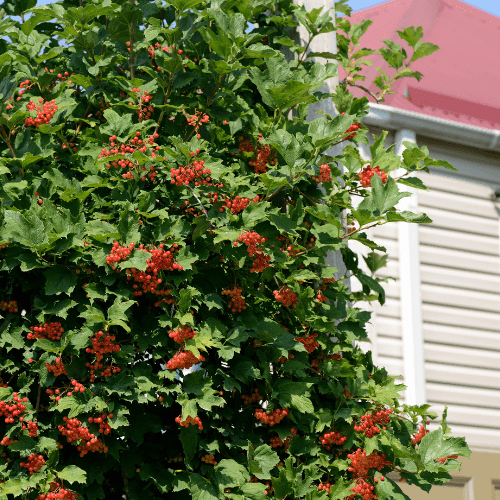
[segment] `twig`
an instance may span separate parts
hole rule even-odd
[[[219,80],[212,94],[206,104],[205,109],[207,109],[210,105],[212,101],[218,90],[224,81],[225,81],[226,75],[223,75]],[[185,142],[189,142],[189,141],[194,134],[203,116],[203,112],[202,112],[193,128],[192,132],[189,135]]]
[[[207,220],[209,221],[209,217],[207,212],[202,202],[191,188],[192,187],[188,186],[187,187],[191,193],[196,199],[201,207]]]
[[[128,480],[127,476],[124,470],[122,468],[122,475],[124,483],[125,489],[125,496],[126,500],[130,500],[130,498],[129,494],[127,490]]]
[[[132,81],[135,77],[134,58],[134,34],[135,24],[132,22],[130,25],[130,48],[129,46],[130,52],[130,77]],[[131,0],[131,4],[134,5],[136,4],[135,0]]]
[[[17,158],[16,154],[15,153],[11,142],[10,141],[6,131],[3,124],[1,125],[0,126],[0,132],[2,136],[2,137],[7,144],[11,153],[13,157],[13,158]],[[23,175],[23,170],[19,168],[21,175],[22,177]]]
[[[72,143],[76,138],[78,134],[83,123],[83,120],[81,120],[76,129],[75,133],[73,137],[69,142]],[[86,117],[91,106],[91,103],[89,103],[86,110],[84,114],[84,118]]]
[[[165,96],[164,104],[165,106],[168,102],[168,101],[170,94],[173,80],[173,76],[174,75],[170,74],[169,86],[168,87],[167,92]],[[165,112],[165,109],[163,109],[160,114],[157,124],[154,131],[153,136],[157,136],[155,135],[157,134],[162,120]]]
[[[42,389],[40,384],[39,382],[38,387],[37,401],[36,403],[35,412],[38,413],[39,409],[39,407],[41,399],[41,389]]]

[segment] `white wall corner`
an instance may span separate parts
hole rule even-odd
[[[416,404],[420,405],[426,403],[424,351],[422,320],[421,283],[420,274],[419,235],[419,225],[399,221],[398,226],[400,277],[401,318],[402,330],[404,373],[404,382],[407,386],[406,395],[406,403],[412,405]],[[405,148],[403,141],[416,143],[416,132],[408,129],[402,129],[396,132],[396,144],[395,153],[400,156]],[[418,212],[418,198],[415,190],[400,184],[400,189],[413,193],[411,197],[403,198],[398,205],[397,209]],[[395,177],[404,174],[404,169],[393,172]]]

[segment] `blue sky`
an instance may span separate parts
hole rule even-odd
[[[468,0],[466,3],[481,9],[485,11],[500,17],[500,0]],[[347,3],[356,11],[359,10],[376,5],[383,2],[379,0],[351,0]],[[37,5],[44,5],[52,2],[51,0],[39,0]],[[307,0],[306,1],[307,6]]]
[[[500,17],[500,0],[467,0],[465,3],[478,8],[495,15]],[[370,7],[384,2],[377,0],[350,0],[348,3],[355,11]]]

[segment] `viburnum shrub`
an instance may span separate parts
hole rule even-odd
[[[463,439],[449,437],[447,426],[427,428],[427,421],[437,417],[426,407],[399,404],[400,386],[358,346],[370,317],[359,302],[385,298],[380,281],[362,270],[347,243],[352,239],[380,252],[385,250],[367,238],[365,228],[397,221],[430,223],[426,215],[397,210],[398,200],[410,194],[399,187],[424,187],[413,172],[450,164],[429,158],[427,148],[409,144],[400,158],[385,144],[386,132],[374,138],[369,166],[357,149],[367,139],[362,120],[368,111],[368,97],[355,98],[348,89],[359,84],[364,58],[376,52],[357,48],[370,22],[352,26],[346,18],[335,24],[333,12],[298,7],[289,0],[208,1],[194,0],[67,1],[36,7],[34,0],[3,3],[0,46],[0,499],[253,499],[406,499],[388,473],[396,471],[406,481],[426,489],[444,482],[469,452]],[[431,43],[421,43],[422,28],[400,31],[401,42],[379,51],[395,72],[381,75],[368,95],[380,102],[396,79],[422,76],[409,68],[411,62],[436,50]],[[296,36],[300,24],[308,34],[305,43],[337,31],[338,54],[320,53],[321,64]],[[309,106],[332,98],[337,115],[320,114],[307,122]],[[347,268],[346,276],[326,264],[332,252],[341,254]],[[331,92],[324,83],[337,75],[339,63],[347,77]],[[351,293],[347,277],[361,281],[362,291]],[[367,261],[371,271],[384,259],[373,252]],[[350,11],[343,0],[334,9],[347,15]]]

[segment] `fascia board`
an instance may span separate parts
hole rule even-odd
[[[368,126],[374,126],[389,130],[412,129],[419,135],[429,136],[438,139],[463,145],[472,146],[476,148],[500,152],[500,130],[487,129],[483,128],[434,117],[400,109],[382,104],[370,103],[370,110],[367,116],[363,118],[362,122]]]

